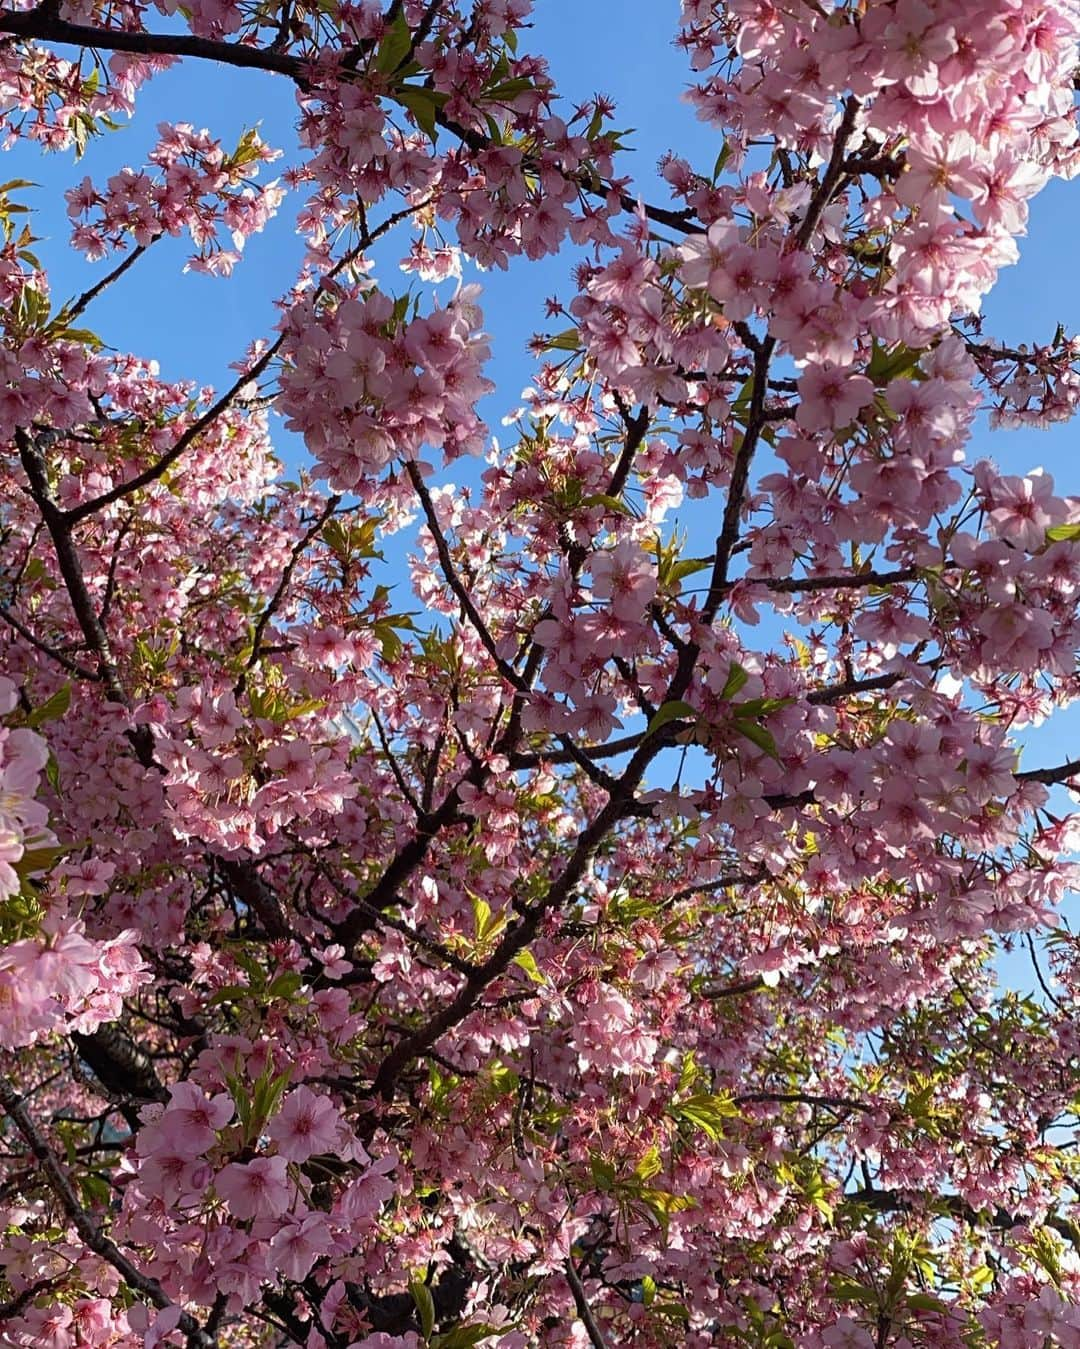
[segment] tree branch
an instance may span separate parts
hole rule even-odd
[[[7,606],[0,604],[0,618],[10,626],[15,632],[36,649],[56,662],[67,672],[85,680],[100,681],[101,674],[69,658],[63,653],[40,639],[18,619],[14,615]]]
[[[34,41],[46,41],[92,49],[110,50],[144,56],[190,57],[227,65],[281,74],[298,82],[302,82],[305,63],[299,58],[240,43],[228,43],[186,34],[157,34],[71,23],[52,16],[42,4],[34,9],[15,12],[6,9],[0,16],[0,32]]]
[[[565,1272],[579,1317],[585,1329],[593,1349],[608,1349],[607,1343],[590,1307],[584,1286],[573,1262],[572,1256],[565,1260]]]
[[[522,909],[518,922],[508,927],[493,953],[463,984],[453,999],[416,1031],[404,1037],[384,1059],[373,1078],[372,1095],[389,1100],[401,1070],[475,1010],[484,989],[505,972],[513,961],[534,939],[545,915],[560,908],[567,900],[603,841],[617,822],[632,811],[635,791],[659,749],[650,738],[639,747],[614,787],[605,804],[581,833],[561,874],[553,881],[544,897],[532,906]]]
[[[263,373],[285,343],[286,333],[282,332],[251,366],[242,371],[231,387],[214,402],[210,408],[184,431],[175,444],[147,469],[107,491],[63,513],[63,517],[69,525],[73,525],[129,494],[158,480],[184,453],[200,435],[212,425],[236,400],[241,390]],[[361,239],[321,278],[316,288],[316,294],[320,291],[374,242],[396,224],[423,208],[423,203],[418,203],[391,214],[373,231],[363,230]]]
[[[1019,781],[1041,783],[1047,785],[1063,783],[1074,777],[1080,776],[1080,758],[1052,767],[1019,771],[1013,775]]]
[[[149,247],[164,235],[156,235],[148,244],[137,246],[128,254],[108,273],[76,299],[70,308],[65,306],[58,317],[64,320],[69,325],[80,316],[94,299],[129,270],[140,257],[145,254]]]
[[[234,686],[234,697],[240,697],[246,687],[248,675],[260,659],[262,640],[267,625],[281,603],[300,558],[309,544],[322,529],[339,504],[340,496],[334,495],[329,498],[324,509],[305,533],[295,544],[274,593],[257,620],[253,635],[251,653]]]
[[[0,1104],[25,1141],[62,1208],[84,1244],[116,1269],[128,1286],[162,1310],[175,1305],[156,1280],[142,1273],[92,1219],[79,1201],[63,1167],[29,1114],[21,1097],[7,1079],[0,1077]],[[188,1349],[217,1349],[217,1339],[206,1332],[188,1312],[180,1311],[179,1328],[187,1338]]]

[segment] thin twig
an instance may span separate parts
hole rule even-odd
[[[12,613],[5,605],[0,604],[0,618],[33,647],[60,665],[64,670],[82,679],[96,682],[101,680],[101,673],[80,664],[40,639],[18,619]]]
[[[253,634],[251,653],[234,686],[234,696],[239,698],[245,690],[248,675],[258,662],[262,653],[262,640],[267,625],[281,603],[299,559],[312,540],[322,529],[339,504],[340,496],[334,495],[329,498],[324,509],[301,538],[294,545],[288,562],[284,568],[277,588],[256,622]]]
[[[68,326],[80,316],[94,299],[108,287],[126,273],[151,245],[165,235],[157,235],[146,244],[138,245],[129,253],[108,273],[78,297],[70,307],[65,306],[59,316]]]
[[[85,1245],[117,1270],[130,1289],[141,1294],[160,1310],[175,1306],[158,1281],[141,1272],[91,1218],[80,1202],[64,1169],[43,1135],[31,1118],[21,1097],[7,1079],[0,1077],[0,1105],[21,1134],[72,1225]],[[189,1349],[217,1349],[217,1339],[208,1334],[190,1314],[181,1309],[178,1327],[187,1338]]]
[[[132,478],[118,484],[108,491],[62,513],[69,525],[74,525],[112,503],[158,480],[184,453],[198,437],[229,409],[243,389],[262,374],[278,354],[286,339],[287,332],[283,330],[251,366],[244,369],[230,388],[213,403],[210,408],[181,434],[176,443],[153,464]],[[380,237],[403,219],[422,209],[422,202],[393,213],[371,232],[365,229],[359,242],[346,252],[320,280],[316,288],[316,295]]]

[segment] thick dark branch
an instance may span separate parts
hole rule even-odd
[[[232,859],[216,858],[216,862],[234,895],[259,919],[266,934],[273,939],[286,939],[292,934],[277,896],[262,879],[253,862]]]
[[[262,374],[279,351],[285,340],[285,334],[281,334],[248,369],[241,373],[231,387],[214,402],[211,407],[182,433],[172,447],[153,464],[132,478],[118,484],[108,491],[64,512],[64,518],[71,526],[130,494],[159,480],[164,474],[209,427],[230,408],[243,388]]]
[[[880,1108],[852,1098],[799,1092],[776,1092],[762,1091],[742,1094],[732,1098],[735,1104],[773,1103],[780,1104],[805,1104],[872,1114]]]
[[[32,10],[0,13],[0,32],[32,41],[44,41],[90,49],[109,50],[144,56],[185,57],[283,75],[303,89],[309,89],[311,65],[305,58],[265,47],[243,43],[223,42],[187,34],[159,34],[77,24],[59,20],[46,3]],[[685,235],[699,234],[702,228],[691,210],[676,211],[646,204],[642,207],[647,218]],[[459,125],[439,111],[435,120],[474,151],[489,148],[492,142],[482,134]],[[573,178],[579,188],[590,195],[607,198],[612,188],[585,171]],[[348,75],[364,50],[362,46],[341,54],[340,73]],[[633,213],[642,208],[637,198],[621,191],[618,198],[622,210]]]
[[[620,498],[629,476],[635,455],[642,444],[650,423],[650,419],[647,407],[642,407],[636,415],[631,415],[624,406],[622,400],[617,399],[627,432],[626,438],[607,487],[606,494],[616,499]]]
[[[720,532],[717,542],[709,593],[703,612],[705,620],[711,622],[715,616],[727,585],[729,563],[738,540],[740,519],[747,490],[750,470],[756,448],[767,419],[765,407],[770,362],[776,346],[776,337],[769,336],[761,340],[755,352],[752,391],[743,440],[737,451]],[[795,238],[797,248],[806,248],[841,178],[845,149],[853,128],[859,104],[853,96],[848,99],[834,142],[832,156]]]
[[[841,701],[846,697],[863,693],[888,690],[906,677],[898,673],[891,673],[860,680],[856,679],[816,690],[807,695],[807,702],[816,705],[823,705]]]
[[[408,65],[415,57],[417,49],[429,36],[444,0],[430,0],[419,24],[413,32],[408,50],[396,69],[399,70]]]
[[[9,1301],[0,1303],[0,1324],[19,1315],[23,1311],[39,1296],[55,1287],[57,1281],[52,1279],[42,1279],[31,1284]]]
[[[319,873],[338,894],[349,901],[375,925],[394,931],[411,943],[461,974],[468,976],[474,973],[477,967],[470,962],[458,956],[441,943],[371,904],[366,898],[356,895],[334,877],[329,869],[316,862]]]
[[[769,880],[769,871],[764,867],[760,867],[751,872],[728,873],[708,881],[682,887],[674,892],[666,902],[668,904],[678,903],[686,899],[741,885],[758,884]]]
[[[913,582],[919,578],[918,568],[910,567],[887,572],[866,571],[840,575],[779,579],[761,579],[754,577],[746,577],[748,584],[760,584],[775,593],[796,593],[874,587],[885,587]]]
[[[540,764],[559,765],[577,761],[576,755],[585,755],[591,760],[614,757],[634,751],[642,742],[645,735],[644,731],[613,739],[601,745],[576,746],[574,754],[557,749],[513,753],[509,757],[510,768],[515,770],[537,768]],[[806,702],[815,705],[823,705],[841,701],[848,696],[887,690],[906,678],[902,673],[889,673],[860,680],[856,679],[814,690],[806,694]],[[679,735],[690,729],[690,723],[682,721],[668,723],[656,731],[650,739],[655,743],[673,743]]]
[[[568,1257],[564,1266],[567,1279],[579,1317],[585,1329],[593,1349],[608,1349],[607,1343],[590,1307],[584,1286],[571,1257]]]
[[[567,902],[602,843],[620,820],[633,812],[634,794],[659,747],[649,738],[638,748],[602,808],[581,833],[565,866],[541,900],[522,911],[519,920],[508,927],[493,953],[463,984],[453,999],[416,1031],[404,1037],[385,1058],[376,1073],[372,1088],[372,1096],[389,1099],[402,1069],[415,1058],[437,1043],[440,1038],[476,1010],[483,990],[508,970],[514,959],[534,941],[544,916],[559,909]]]
[[[1014,775],[1018,781],[1041,783],[1047,785],[1063,783],[1080,775],[1080,758],[1052,767],[1020,771]]]
[[[86,583],[67,517],[54,500],[43,455],[28,433],[18,428],[15,438],[23,468],[29,483],[30,493],[50,534],[60,570],[77,619],[89,647],[99,658],[99,675],[112,699],[123,706],[128,706],[128,700],[119,680],[108,637],[102,625]]]
[[[185,453],[187,449],[233,405],[244,388],[262,375],[285,343],[286,333],[282,332],[249,367],[242,371],[232,386],[213,403],[210,408],[181,434],[176,443],[152,465],[132,478],[62,514],[71,526],[118,500],[156,481]],[[364,229],[360,241],[342,256],[318,283],[317,292],[321,290],[347,267],[375,241],[403,219],[422,209],[423,203],[418,203],[391,214],[375,230]]]
[[[504,680],[521,696],[529,695],[530,687],[521,674],[500,655],[497,644],[458,573],[437,516],[433,502],[416,461],[405,461],[406,472],[420,500],[429,530],[435,543],[442,573],[466,617]],[[569,737],[558,736],[568,756],[602,788],[610,792],[615,787],[615,780],[601,770],[586,756],[580,753]]]
[[[846,150],[860,106],[859,101],[854,95],[849,95],[844,104],[844,110],[835,137],[830,161],[809,205],[807,212],[796,235],[796,246],[801,249],[806,248],[812,237],[843,176]]]
[[[767,988],[761,976],[736,983],[703,990],[699,995],[704,999],[710,1001],[718,1001],[730,998],[745,996],[762,991]]]
[[[91,1034],[73,1033],[72,1039],[79,1056],[93,1071],[99,1082],[111,1093],[123,1098],[132,1098],[145,1102],[166,1102],[167,1093],[148,1054],[115,1024],[105,1024]]]
[[[245,68],[281,74],[297,81],[302,81],[305,64],[300,58],[245,44],[230,43],[184,34],[158,34],[70,23],[50,15],[44,5],[35,9],[17,12],[5,11],[0,15],[0,32],[35,41],[46,41],[92,49],[109,50],[144,56],[188,57]]]
[[[845,1194],[842,1200],[848,1204],[858,1204],[878,1212],[893,1213],[919,1212],[923,1207],[923,1199],[931,1213],[940,1210],[974,1228],[990,1227],[1000,1231],[1008,1231],[1017,1227],[1041,1223],[1059,1234],[1080,1251],[1080,1230],[1074,1222],[1050,1212],[1041,1219],[1031,1215],[1016,1215],[1003,1208],[977,1210],[959,1195],[937,1194],[927,1197],[920,1195],[908,1195],[894,1191],[867,1188]]]
[[[728,588],[728,567],[738,539],[741,515],[748,487],[750,470],[764,424],[764,406],[769,366],[777,341],[771,336],[763,340],[755,353],[752,393],[743,439],[737,451],[720,531],[717,539],[708,596],[703,611],[704,620],[711,623]]]
[[[369,911],[373,909],[380,912],[398,902],[400,889],[425,859],[432,844],[441,831],[457,819],[460,802],[460,788],[467,783],[475,787],[481,786],[486,773],[485,767],[473,765],[460,783],[452,787],[436,810],[418,819],[413,837],[403,844],[387,864],[378,880],[364,896],[364,909],[358,906],[334,929],[335,937],[350,951],[361,935],[374,924]]]

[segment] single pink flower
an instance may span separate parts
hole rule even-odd
[[[290,1198],[285,1158],[281,1156],[258,1157],[246,1164],[230,1163],[217,1176],[215,1186],[219,1195],[227,1204],[234,1217],[241,1220],[279,1216],[288,1210]]]
[[[279,1155],[291,1161],[302,1162],[315,1154],[332,1150],[337,1142],[341,1121],[337,1110],[327,1097],[318,1095],[305,1086],[301,1086],[288,1095],[281,1109],[270,1125],[269,1135],[276,1145]]]

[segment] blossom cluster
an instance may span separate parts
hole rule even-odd
[[[1008,344],[983,335],[980,306],[1027,226],[1030,197],[1080,165],[1072,92],[1080,29],[1072,0],[882,0],[829,6],[684,0],[678,37],[694,79],[688,98],[718,142],[707,165],[666,157],[667,204],[639,200],[604,96],[566,105],[531,40],[529,0],[128,6],[82,1],[0,12],[0,114],[7,135],[77,152],[118,113],[141,115],[148,83],[180,55],[296,95],[300,144],[277,184],[254,181],[274,153],[252,132],[233,151],[186,123],[162,126],[147,161],[71,188],[72,245],[113,270],[56,312],[12,182],[0,190],[0,864],[1,1342],[23,1349],[222,1349],[280,1337],[310,1349],[573,1345],[889,1349],[1076,1345],[1080,1291],[1073,1143],[1080,1097],[1080,943],[1059,915],[1078,883],[1080,761],[1024,751],[1027,730],[1058,716],[1080,693],[1080,498],[1044,471],[994,465],[977,414],[1037,425],[1074,414],[1080,387],[1074,338]],[[198,269],[227,273],[288,187],[305,261],[278,285],[277,331],[255,339],[219,390],[200,388],[88,331],[100,289],[132,285],[154,240],[187,232]],[[467,270],[543,258],[578,245],[572,295],[549,298],[532,379],[493,440],[482,417],[492,347]],[[1033,960],[1024,995],[994,983],[1000,952]],[[270,443],[278,414],[308,452],[286,468]],[[74,24],[82,58],[53,51]]]

